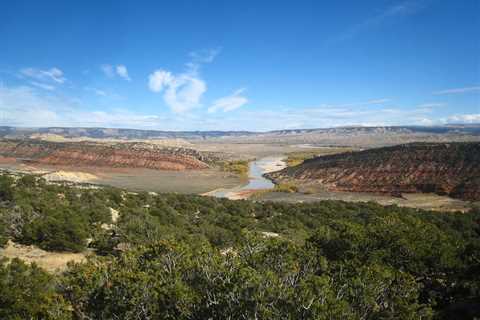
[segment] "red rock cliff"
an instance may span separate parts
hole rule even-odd
[[[480,143],[438,143],[432,144],[414,143],[350,153],[319,157],[305,161],[303,164],[266,175],[275,181],[294,180],[298,183],[317,183],[323,185],[332,191],[374,192],[391,193],[431,192],[468,200],[480,200]]]
[[[6,140],[0,142],[0,156],[7,157],[13,157],[23,161],[53,165],[68,165],[83,166],[145,168],[164,170],[175,170],[204,169],[209,167],[207,163],[210,159],[211,155],[205,154],[192,149],[165,147],[150,144],[140,143],[124,143],[108,144],[88,143],[84,142],[78,143],[59,143],[39,141],[28,141]]]

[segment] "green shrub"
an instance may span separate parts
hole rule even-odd
[[[86,245],[86,239],[88,236],[88,228],[86,222],[80,217],[71,212],[62,212],[35,219],[24,227],[21,241],[26,243],[38,245],[41,248],[46,250],[61,251],[69,251],[78,252],[84,250]]]
[[[278,183],[280,184],[275,184],[274,191],[276,192],[280,192],[293,193],[298,192],[298,187],[292,183]]]
[[[31,319],[60,320],[65,320],[72,319],[72,315],[62,295],[57,292],[55,283],[53,277],[34,265],[30,266],[17,259],[14,259],[9,262],[5,260],[0,260],[0,319],[9,320]]]

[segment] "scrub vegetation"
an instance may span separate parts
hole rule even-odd
[[[38,246],[47,250],[79,252],[88,248],[96,253],[82,263],[72,264],[63,272],[53,276],[33,264],[28,265],[17,259],[0,261],[0,319],[453,319],[470,319],[479,314],[480,280],[480,209],[474,208],[468,213],[442,213],[368,203],[353,203],[333,201],[299,204],[239,201],[190,195],[138,193],[112,188],[93,189],[85,186],[52,185],[37,177],[1,175],[0,180],[0,240],[2,245],[8,240]],[[119,211],[119,220],[112,221],[111,208]]]

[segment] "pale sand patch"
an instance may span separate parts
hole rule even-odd
[[[276,156],[268,157],[261,159],[257,161],[257,165],[262,169],[263,173],[270,173],[276,171],[282,170],[283,169],[287,166],[285,160],[285,156],[281,155],[283,156]]]
[[[261,232],[261,233],[264,237],[265,238],[273,238],[281,236],[277,233],[271,232],[264,231],[266,232]]]
[[[34,263],[49,272],[55,272],[65,270],[68,262],[72,261],[78,263],[82,262],[86,260],[86,253],[49,252],[32,245],[28,246],[19,244],[9,241],[4,249],[0,249],[0,256],[5,257],[10,259],[17,258],[29,264]]]
[[[110,207],[111,218],[112,220],[112,224],[107,224],[105,223],[101,224],[101,228],[105,230],[110,230],[114,228],[117,221],[119,217],[119,211]]]
[[[119,217],[119,211],[115,209],[111,208],[109,208],[111,213],[111,218],[113,223],[116,223]]]
[[[43,175],[43,178],[47,180],[48,181],[69,181],[73,182],[82,183],[94,181],[98,179],[99,178],[95,175],[90,173],[82,172],[66,171],[60,170]]]

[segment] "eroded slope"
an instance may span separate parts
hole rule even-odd
[[[277,182],[294,181],[300,184],[321,184],[331,191],[378,192],[395,194],[400,193],[431,192],[467,200],[480,200],[480,143],[415,143],[395,146],[314,158],[306,161],[300,165],[266,175]]]
[[[145,168],[163,170],[177,170],[200,169],[209,168],[208,163],[214,161],[215,155],[187,148],[175,147],[166,147],[144,143],[121,143],[105,144],[88,142],[72,143],[61,143],[30,140],[2,140],[0,144],[0,157],[41,164],[54,165],[79,166],[110,167]]]

